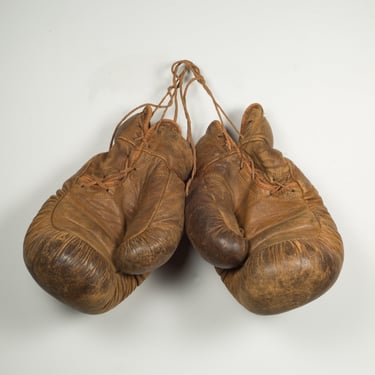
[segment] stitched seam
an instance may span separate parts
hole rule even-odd
[[[169,184],[171,177],[171,171],[169,171],[168,179],[166,184],[165,184],[162,192],[160,195],[159,200],[155,209],[149,219],[147,223],[142,230],[141,230],[132,236],[126,239],[128,241],[129,241],[139,236],[145,232],[149,227],[154,218],[159,210],[166,191],[167,187]]]
[[[309,210],[313,215],[315,219],[319,226],[319,235],[320,235],[323,229],[322,228],[322,224],[320,219],[314,209],[314,206],[309,199],[307,199],[304,192],[303,191],[303,189],[300,183],[295,177],[293,174],[293,171],[292,164],[289,159],[288,162],[290,173],[292,178],[297,184],[301,190],[303,192],[302,196],[304,203]],[[318,194],[317,191],[316,194]]]
[[[126,138],[120,136],[116,138],[119,140],[121,140],[130,144],[135,147],[136,145],[134,142]]]
[[[173,170],[170,166],[166,158],[165,158],[159,154],[146,149],[143,149],[142,151],[149,154],[150,155],[156,157],[161,160],[165,163],[167,167],[170,171]]]
[[[54,221],[55,212],[62,201],[70,192],[71,190],[71,186],[69,189],[65,191],[62,189],[60,190],[62,193],[55,205],[51,211],[50,222],[51,220],[51,225],[55,230],[64,231],[55,224]],[[86,165],[88,165],[81,172],[74,180],[75,185],[76,184],[80,176],[82,176],[87,170],[92,163],[92,162],[95,157],[94,157],[88,161]]]

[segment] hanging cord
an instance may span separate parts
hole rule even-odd
[[[185,70],[189,71],[193,74],[193,78],[186,84],[184,92],[182,94],[182,87],[180,87],[180,95],[182,103],[186,105],[186,98],[189,87],[193,82],[197,81],[204,89],[212,101],[219,118],[220,122],[224,125],[223,117],[227,120],[236,133],[236,134],[240,136],[240,133],[234,123],[226,113],[217,101],[211,90],[208,86],[203,76],[200,71],[199,67],[189,60],[182,60],[175,62],[172,66],[172,72],[177,70],[180,66],[184,66]],[[187,108],[184,114],[188,113]],[[187,116],[189,119],[190,121],[190,116]]]
[[[176,121],[178,114],[178,101],[177,103],[178,88],[181,84],[180,77],[173,75],[172,81],[171,85],[167,89],[165,94],[162,98],[157,104],[153,103],[144,103],[136,107],[126,114],[119,122],[116,126],[111,139],[110,143],[109,148],[111,148],[117,135],[119,129],[134,112],[138,111],[138,110],[147,106],[154,107],[153,116],[158,109],[163,109],[161,117],[162,118],[165,116],[167,111],[174,105],[175,108],[174,119]]]
[[[194,143],[192,131],[191,118],[187,106],[187,102],[186,98],[188,89],[190,86],[196,79],[193,69],[194,69],[194,64],[193,64],[187,60],[181,60],[172,64],[171,71],[175,81],[180,82],[174,86],[178,89],[179,95],[183,108],[187,124],[187,141],[191,147],[193,159],[193,165],[190,177],[186,183],[185,193],[187,196],[192,182],[195,176],[197,167],[196,148]],[[186,77],[189,73],[194,75],[192,79],[191,77],[186,84],[184,90],[184,82]],[[175,122],[177,119],[178,101],[176,94],[175,111]]]
[[[164,109],[160,118],[164,118],[168,110],[169,109],[174,106],[174,121],[177,122],[178,112],[178,95],[179,95],[187,122],[187,139],[190,144],[193,144],[191,120],[186,101],[188,90],[193,82],[198,81],[204,89],[211,99],[219,118],[220,122],[224,125],[223,117],[227,120],[238,136],[240,133],[234,123],[219,104],[212,93],[198,67],[198,66],[189,60],[179,60],[172,64],[171,68],[172,76],[172,83],[167,89],[167,91],[158,104],[150,103],[144,103],[134,108],[123,117],[116,126],[110,142],[110,147],[112,146],[119,128],[133,113],[142,108],[149,106],[154,108],[153,114],[160,109]],[[184,80],[190,72],[194,76],[184,85]]]
[[[224,128],[224,117],[240,138],[242,136],[236,126],[217,101],[211,90],[208,86],[198,67],[192,62],[188,60],[178,60],[172,66],[172,73],[174,77],[179,77],[181,84],[178,86],[180,99],[182,104],[187,122],[188,135],[187,136],[189,142],[192,146],[194,163],[191,177],[186,185],[186,194],[188,194],[191,183],[196,173],[196,150],[193,142],[193,138],[191,132],[191,120],[187,105],[187,94],[192,83],[197,82],[202,86],[212,101],[221,124]],[[238,147],[234,147],[240,159],[240,169],[242,169],[245,165],[254,179],[255,170],[253,160],[244,160],[244,156]],[[227,147],[231,150],[233,143],[233,139],[225,130],[223,133]],[[185,75],[190,72],[193,76],[184,86],[183,83]],[[180,69],[182,73],[178,73]]]
[[[186,185],[186,195],[188,192],[192,181],[196,173],[196,150],[193,139],[192,130],[191,119],[187,105],[187,98],[188,90],[194,82],[198,82],[206,92],[212,101],[216,112],[222,125],[224,126],[224,119],[227,121],[239,137],[242,137],[236,126],[217,101],[211,90],[207,84],[197,65],[189,60],[178,60],[172,64],[171,68],[172,78],[172,82],[168,87],[165,94],[157,104],[151,103],[145,103],[138,106],[133,109],[124,116],[116,126],[111,139],[109,148],[111,148],[117,135],[119,129],[134,112],[147,106],[154,108],[152,115],[157,111],[162,109],[161,119],[164,119],[169,109],[174,108],[173,120],[177,123],[180,99],[185,117],[187,122],[187,133],[186,138],[192,150],[193,156],[193,166],[191,176]],[[226,142],[229,147],[233,144],[233,140],[227,132],[223,132]],[[240,150],[236,148],[240,154],[241,162],[241,166],[243,163],[243,158]],[[189,74],[193,76],[188,78]]]

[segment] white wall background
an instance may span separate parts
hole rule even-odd
[[[0,158],[2,178],[0,200],[1,257],[0,262],[0,373],[5,374],[220,374],[375,374],[375,337],[374,173],[373,155],[375,88],[375,3],[371,0],[265,1],[89,0],[0,0]],[[26,229],[43,202],[93,154],[106,150],[115,125],[125,112],[146,101],[158,101],[169,81],[169,67],[174,60],[189,58],[199,66],[222,106],[238,122],[244,107],[253,102],[261,102],[274,129],[276,146],[297,163],[320,191],[343,236],[346,256],[342,274],[332,289],[317,301],[291,312],[275,316],[257,316],[243,309],[228,293],[212,268],[191,249],[183,249],[165,266],[156,272],[122,304],[104,315],[91,316],[78,313],[56,301],[39,288],[25,269],[22,258],[22,243]],[[199,138],[216,115],[200,89],[192,88],[190,101],[195,139]]]

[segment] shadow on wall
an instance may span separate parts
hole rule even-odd
[[[159,269],[155,271],[158,279],[160,279],[162,282],[169,283],[175,282],[182,278],[184,271],[190,262],[191,260],[192,251],[190,243],[185,233],[182,237],[178,247],[173,255],[166,264]]]

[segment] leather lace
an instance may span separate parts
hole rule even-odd
[[[98,186],[105,190],[109,193],[114,194],[114,188],[118,185],[127,177],[129,173],[136,168],[129,166],[129,162],[127,159],[125,167],[122,170],[105,175],[101,177],[90,174],[85,174],[79,177],[78,181],[81,186],[87,188],[87,187]]]
[[[221,124],[224,129],[224,118],[234,130],[238,136],[241,136],[239,131],[233,122],[223,109],[216,99],[206,82],[205,78],[201,73],[199,67],[189,60],[179,60],[174,63],[171,68],[173,77],[177,77],[181,85],[178,86],[180,99],[183,106],[185,116],[187,121],[187,125],[189,133],[188,136],[189,136],[188,140],[193,147],[193,158],[194,162],[191,177],[186,185],[186,194],[188,194],[191,183],[196,173],[196,152],[191,133],[191,120],[188,108],[187,107],[187,94],[190,87],[194,82],[199,83],[203,88],[210,98],[213,104]],[[221,134],[225,138],[224,141],[228,149],[232,149],[233,140],[229,134],[225,131]],[[236,146],[236,150],[239,155],[241,161],[241,165],[245,163],[243,160],[242,154]],[[189,73],[193,76],[185,82],[187,83],[183,87],[183,81]]]

